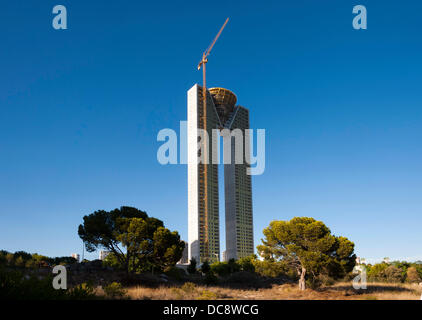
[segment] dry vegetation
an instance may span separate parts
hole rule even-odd
[[[418,300],[421,298],[422,288],[416,284],[401,284],[369,283],[366,290],[354,290],[351,283],[338,283],[332,286],[322,288],[317,290],[307,289],[303,291],[298,290],[297,285],[290,284],[274,285],[270,288],[260,289],[235,289],[219,287],[214,287],[198,286],[191,284],[186,284],[180,287],[165,287],[151,288],[139,286],[128,288],[127,293],[131,299],[163,300],[170,299],[183,300],[207,299],[236,300],[289,300]]]

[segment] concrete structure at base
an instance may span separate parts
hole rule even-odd
[[[223,251],[222,256],[222,260],[220,261],[224,262],[228,261],[227,258],[227,256],[226,251]]]
[[[254,254],[251,176],[247,172],[250,154],[247,154],[245,146],[245,130],[249,128],[249,110],[240,106],[236,106],[237,99],[234,93],[224,88],[212,88],[207,91],[207,128],[204,128],[202,88],[196,84],[188,92],[188,192],[188,251],[189,259],[195,258],[198,263],[219,261],[220,253],[218,170],[218,130],[212,129],[219,129],[224,139],[229,139],[229,150],[231,158],[229,163],[224,164],[226,246],[225,259],[237,259]],[[198,129],[205,129],[209,138],[209,164],[203,164],[198,161],[198,141],[204,142]],[[242,163],[235,162],[235,148],[237,136],[231,134],[236,129],[242,132]],[[205,212],[205,199],[207,199],[208,212]],[[207,179],[205,179],[205,166],[207,166]],[[207,180],[207,188],[204,187]]]
[[[187,264],[189,263],[188,254],[188,242],[187,244],[184,240],[185,247],[183,251],[181,259],[176,263],[178,264]]]

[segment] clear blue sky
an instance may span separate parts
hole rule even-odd
[[[266,128],[266,172],[253,178],[255,244],[260,244],[263,229],[272,219],[286,220],[296,216],[310,216],[324,221],[335,234],[346,236],[355,242],[357,255],[369,258],[422,258],[422,150],[422,80],[422,3],[418,1],[216,1],[9,1],[0,3],[0,247],[9,251],[24,250],[58,257],[83,250],[76,230],[83,216],[99,209],[112,209],[122,205],[135,206],[164,221],[166,226],[187,238],[187,166],[161,166],[156,159],[158,131],[163,128],[178,129],[179,121],[186,120],[186,91],[195,83],[201,83],[201,73],[195,69],[202,54],[228,15],[230,21],[216,45],[208,64],[208,85],[228,87],[237,94],[239,103],[250,109],[252,128]],[[58,4],[66,5],[68,12],[68,30],[57,31],[52,28],[52,7]],[[354,30],[352,9],[355,4],[367,5],[369,30]],[[221,217],[224,222],[224,204],[221,200]],[[221,245],[225,245],[223,231]]]

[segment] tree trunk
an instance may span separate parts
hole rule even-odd
[[[305,276],[306,274],[306,268],[302,267],[301,273],[300,274],[299,285],[299,289],[301,290],[305,290],[306,288]]]

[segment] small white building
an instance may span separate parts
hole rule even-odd
[[[101,250],[99,253],[99,260],[105,260],[105,258],[111,253],[108,251]]]
[[[71,257],[77,260],[78,264],[80,261],[80,255],[76,253],[73,253],[72,255],[71,253]]]

